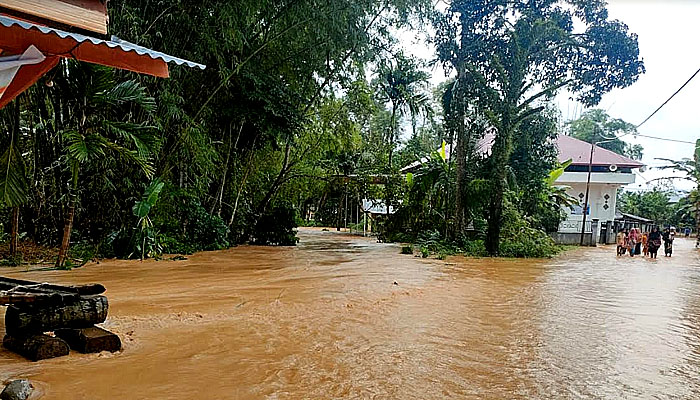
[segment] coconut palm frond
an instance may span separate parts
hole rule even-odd
[[[100,94],[96,97],[97,102],[115,106],[117,106],[129,103],[136,105],[149,112],[155,110],[156,106],[155,99],[147,94],[146,89],[137,82],[132,80],[129,80],[118,84],[106,91]]]
[[[0,157],[0,206],[11,207],[19,206],[27,201],[29,194],[29,184],[26,178],[24,162],[14,140]]]

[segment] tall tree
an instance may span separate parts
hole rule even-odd
[[[632,145],[618,138],[616,136],[633,134],[637,132],[636,126],[621,119],[611,118],[604,110],[598,109],[592,109],[586,111],[577,119],[568,123],[569,127],[569,134],[576,138],[590,143],[601,142],[600,147],[604,148],[636,160],[640,160],[643,155],[643,147],[637,144]]]
[[[393,158],[397,140],[397,130],[400,126],[401,118],[409,114],[413,120],[420,113],[428,113],[430,108],[427,87],[428,74],[421,70],[416,60],[405,56],[403,53],[398,53],[395,58],[381,63],[378,72],[378,76],[375,82],[378,87],[378,94],[380,102],[389,103],[391,115],[386,140],[388,151],[388,159],[386,171],[387,179],[385,184],[386,192],[386,213],[389,214],[392,203],[392,183],[390,177],[394,171]]]
[[[564,87],[575,94],[581,103],[590,106],[599,102],[603,94],[614,88],[626,87],[633,83],[645,69],[640,59],[636,35],[628,33],[627,26],[616,20],[609,20],[605,2],[601,0],[586,1],[576,0],[455,0],[450,2],[447,11],[436,16],[435,21],[438,55],[443,64],[457,71],[457,101],[453,101],[458,110],[466,110],[466,103],[486,119],[494,129],[495,136],[489,159],[491,174],[486,247],[489,254],[498,255],[504,196],[506,189],[506,166],[512,152],[514,137],[521,123],[541,112],[544,108],[538,101],[551,97]],[[464,111],[457,114],[459,136],[465,136],[468,130],[462,128]],[[458,138],[458,147],[467,140]],[[458,174],[462,174],[460,163],[458,159]]]

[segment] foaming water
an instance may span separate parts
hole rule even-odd
[[[107,286],[111,312],[105,327],[121,335],[125,350],[116,354],[83,355],[74,353],[67,357],[33,363],[0,349],[0,380],[18,377],[32,378],[46,399],[222,399],[255,398],[281,399],[354,398],[421,399],[438,398],[700,398],[700,258],[689,240],[677,239],[675,257],[655,260],[614,256],[614,248],[578,249],[551,260],[506,260],[451,258],[446,261],[427,260],[399,254],[399,247],[367,239],[304,228],[299,246],[292,248],[243,246],[229,250],[197,254],[184,261],[109,261],[68,272],[20,272],[13,269],[0,270],[4,275],[60,283],[99,282]]]

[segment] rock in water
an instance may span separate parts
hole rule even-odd
[[[93,326],[89,328],[75,329],[60,329],[55,331],[56,336],[66,341],[71,349],[84,353],[98,353],[103,351],[116,352],[121,350],[121,341],[117,335],[101,328]]]
[[[68,355],[70,351],[68,344],[62,339],[43,334],[38,335],[22,336],[17,337],[6,335],[3,341],[3,345],[8,349],[23,356],[32,361],[36,361],[58,357]]]
[[[0,400],[27,400],[32,392],[33,388],[31,384],[28,380],[23,379],[10,382],[0,394]]]
[[[107,316],[108,308],[107,297],[100,295],[81,296],[79,300],[73,303],[46,307],[37,307],[13,305],[7,308],[5,316],[5,323],[7,334],[14,336],[27,336],[55,330],[62,328],[87,328],[105,321]]]

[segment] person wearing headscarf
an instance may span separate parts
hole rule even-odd
[[[637,247],[637,245],[639,241],[639,236],[637,232],[636,228],[631,228],[628,237],[628,250],[631,258],[635,255],[635,251]]]
[[[648,246],[649,250],[650,258],[654,259],[657,258],[658,249],[660,248],[662,240],[662,236],[659,231],[658,227],[654,227],[649,235],[649,242]]]
[[[673,241],[675,237],[675,232],[671,231],[672,230],[668,228],[664,231],[663,235],[664,249],[665,255],[666,257],[670,257],[672,256],[673,246]]]

